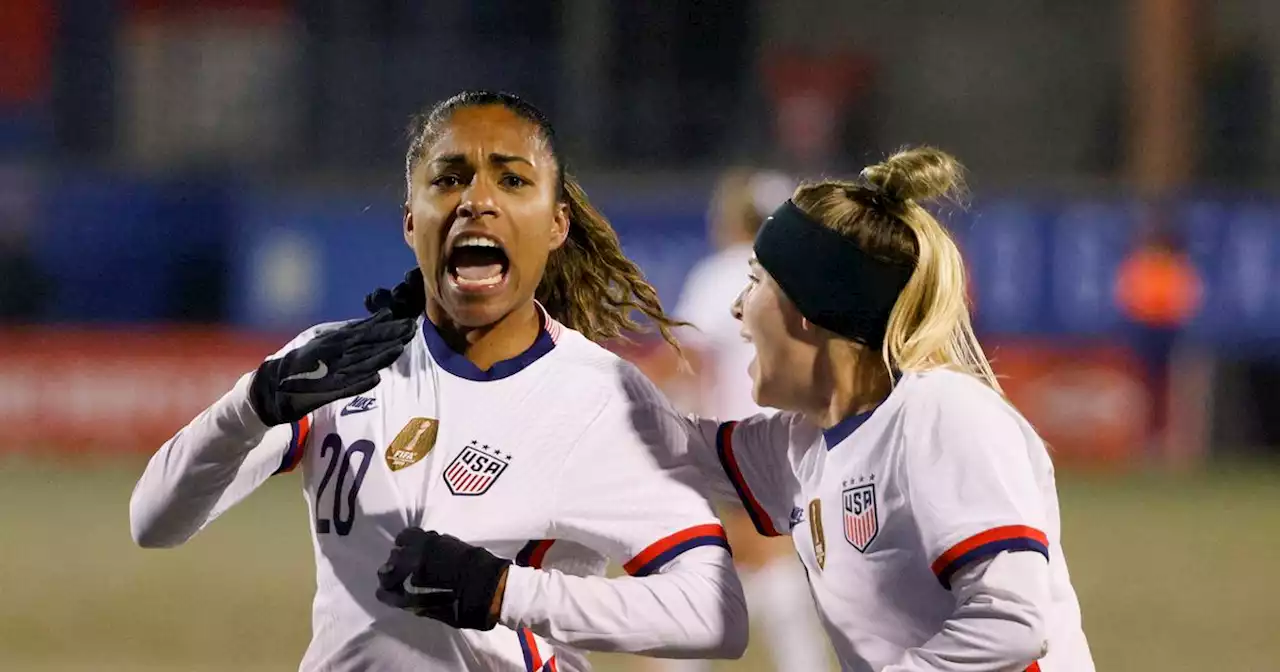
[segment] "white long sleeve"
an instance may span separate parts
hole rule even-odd
[[[1048,563],[1041,554],[1029,552],[1002,552],[989,560],[973,564],[956,573],[951,580],[952,590],[956,597],[956,609],[940,631],[923,645],[906,651],[901,660],[885,668],[882,672],[1022,672],[1046,654],[1048,645],[1043,610],[1050,600]]]
[[[508,575],[500,622],[512,628],[526,627],[544,637],[588,650],[623,652],[671,658],[739,658],[745,650],[748,637],[748,615],[740,582],[727,551],[718,547],[698,547],[681,554],[657,574],[641,577],[576,577],[556,571],[512,566]]]
[[[699,473],[699,485],[711,498],[741,504],[762,536],[778,536],[790,533],[790,518],[801,488],[792,462],[798,459],[797,447],[809,446],[818,430],[809,428],[814,437],[792,440],[803,420],[793,413],[777,413],[769,415],[763,414],[722,423],[712,419],[687,416],[681,419],[687,436],[683,458],[696,467]]]
[[[289,445],[292,432],[289,424],[269,429],[257,418],[248,401],[248,388],[252,377],[251,373],[243,376],[229,392],[194,419],[161,447],[151,459],[132,493],[130,504],[131,533],[136,543],[146,548],[170,547],[182,544],[215,518],[252,492],[278,468]]]

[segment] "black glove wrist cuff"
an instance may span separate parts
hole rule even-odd
[[[470,550],[463,559],[462,577],[458,599],[458,627],[480,630],[489,630],[495,627],[498,619],[491,611],[505,568],[512,563],[494,556],[485,549],[476,547]]]
[[[259,366],[249,387],[248,396],[250,405],[261,422],[269,428],[284,423],[279,410],[273,402],[273,396],[268,383],[276,374],[275,370],[278,360],[266,360]]]

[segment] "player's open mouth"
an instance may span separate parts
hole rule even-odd
[[[446,263],[449,279],[456,288],[465,292],[486,292],[496,290],[504,284],[510,265],[508,257],[501,245],[496,239],[482,235],[467,234],[460,237],[455,241],[446,259]]]

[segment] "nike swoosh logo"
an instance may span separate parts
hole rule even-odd
[[[302,373],[292,375],[282,379],[281,382],[285,382],[293,380],[318,380],[324,378],[328,372],[328,367],[324,361],[319,361],[317,366],[313,371]]]
[[[342,409],[339,416],[344,416],[375,410],[377,407],[376,403],[371,403],[366,406],[355,406],[355,400]]]

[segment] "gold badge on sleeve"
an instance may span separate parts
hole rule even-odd
[[[397,471],[417,463],[430,452],[436,443],[439,423],[436,419],[416,417],[409,420],[386,450],[385,459],[388,467],[393,471]]]
[[[820,498],[815,498],[808,504],[808,514],[816,561],[820,570],[825,569],[825,539],[822,522],[821,503]]]

